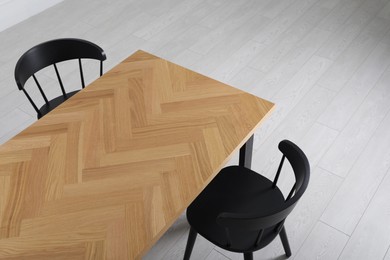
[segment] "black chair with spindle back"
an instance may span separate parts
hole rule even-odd
[[[103,61],[106,60],[106,56],[102,48],[95,44],[86,40],[70,38],[65,38],[48,41],[40,44],[30,49],[21,56],[18,61],[15,68],[15,79],[19,90],[23,91],[29,101],[37,113],[39,119],[79,91],[66,92],[56,64],[60,62],[71,60],[78,59],[81,82],[81,87],[84,88],[85,86],[83,70],[81,59],[92,59],[100,61],[100,77],[103,73]],[[49,66],[53,65],[61,89],[62,95],[49,101],[35,75],[40,70]],[[39,109],[25,89],[25,82],[32,76],[44,100],[45,104]]]
[[[282,140],[278,146],[283,155],[273,182],[253,171],[241,166],[232,166],[222,169],[218,174],[192,203],[187,210],[187,218],[191,227],[187,243],[184,259],[189,259],[198,233],[214,244],[226,250],[240,253],[244,253],[244,260],[253,260],[253,252],[265,247],[279,234],[287,257],[291,256],[291,252],[284,226],[285,219],[293,209],[307,188],[310,176],[310,167],[306,156],[299,147],[290,141]],[[286,158],[292,167],[295,177],[295,183],[286,198],[276,185]]]

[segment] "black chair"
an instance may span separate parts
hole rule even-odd
[[[306,189],[309,181],[310,167],[307,158],[300,148],[290,141],[282,140],[278,146],[283,155],[280,164],[273,182],[253,171],[241,166],[232,166],[222,169],[219,173],[192,203],[187,210],[187,218],[191,227],[185,252],[184,259],[189,259],[198,233],[214,244],[226,250],[235,252],[244,253],[244,260],[253,259],[253,252],[265,247],[279,234],[287,257],[292,256],[284,226],[285,219],[293,209]],[[295,176],[295,183],[285,199],[280,189],[276,186],[285,158],[289,161]]]
[[[81,59],[94,59],[100,61],[100,77],[103,73],[103,61],[106,60],[106,56],[103,50],[95,44],[88,41],[79,39],[66,38],[48,41],[40,44],[30,49],[19,58],[15,68],[15,79],[19,90],[22,90],[34,108],[38,115],[38,119],[42,117],[69,98],[78,92],[79,90],[67,93],[64,88],[60,75],[57,68],[56,63],[69,60],[78,59],[82,89],[85,85]],[[62,93],[62,95],[49,101],[44,92],[35,75],[35,73],[53,64]],[[32,76],[44,100],[45,104],[39,109],[25,89],[25,82]]]

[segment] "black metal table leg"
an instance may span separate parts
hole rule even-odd
[[[252,135],[244,145],[240,148],[239,161],[239,165],[242,166],[243,166],[249,169],[251,168],[252,159],[253,143],[254,139],[254,135]]]

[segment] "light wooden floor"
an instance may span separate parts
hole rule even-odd
[[[30,47],[45,40],[62,37],[80,37],[97,43],[106,51],[108,59],[105,65],[107,70],[139,48],[275,102],[278,108],[257,132],[256,136],[253,168],[271,179],[279,159],[277,143],[284,138],[294,141],[307,153],[312,167],[312,178],[307,192],[285,224],[293,253],[293,259],[390,259],[390,52],[390,0],[141,0],[66,0],[60,4],[7,30],[0,33],[0,142],[4,142],[36,120],[34,111],[24,96],[18,91],[12,75],[18,57]],[[144,259],[182,259],[188,230],[184,214],[157,244],[150,250]],[[198,236],[192,259],[242,259],[242,255],[225,252]],[[279,239],[255,254],[255,259],[283,259],[283,250]],[[42,76],[48,82],[53,82],[53,76],[46,71]],[[281,180],[282,187],[292,180],[287,177]],[[73,71],[65,66],[70,79]]]

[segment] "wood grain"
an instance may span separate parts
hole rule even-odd
[[[138,259],[152,246],[180,215],[188,205],[250,136],[273,108],[272,103],[201,75],[142,51],[138,51],[85,89],[0,147],[0,204],[0,259]]]

